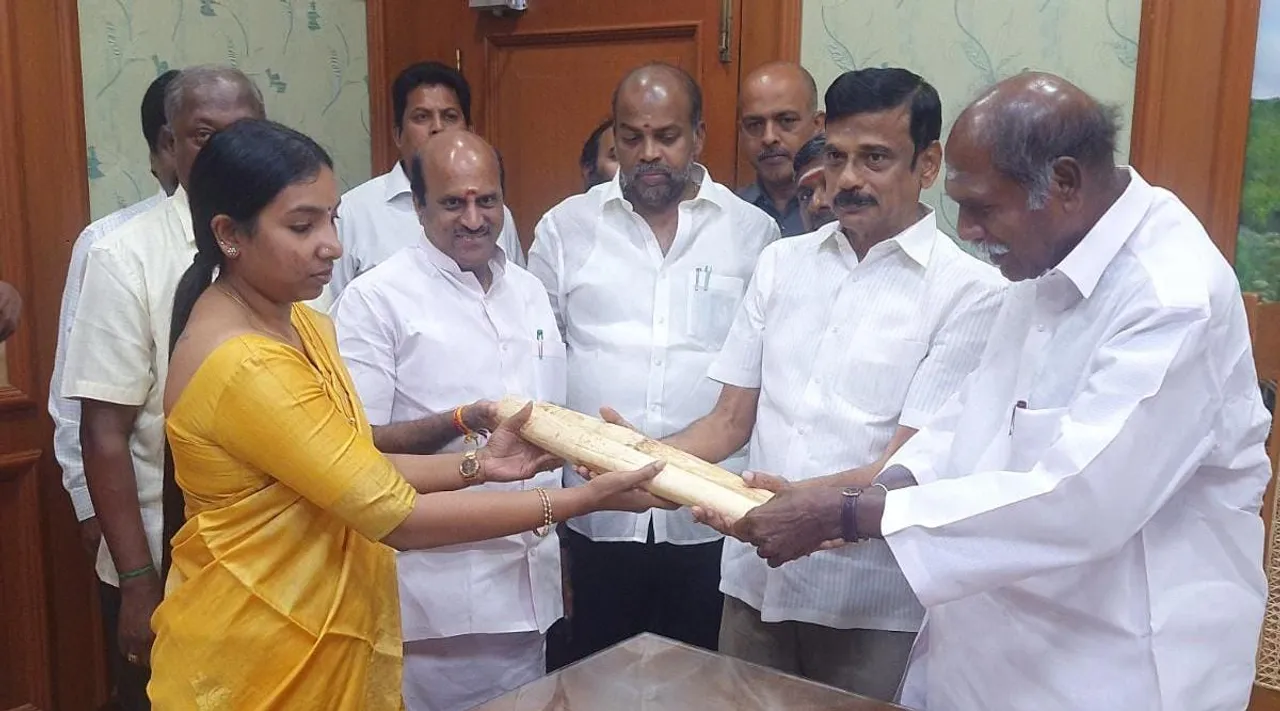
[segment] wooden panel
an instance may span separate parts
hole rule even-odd
[[[516,216],[520,234],[528,240],[538,218],[565,197],[581,190],[581,177],[577,169],[578,151],[565,148],[579,145],[603,117],[609,116],[611,93],[619,78],[634,66],[658,59],[679,66],[699,76],[699,24],[676,24],[498,36],[488,39],[485,114],[486,134],[502,154],[507,166],[507,204]],[[573,67],[573,92],[565,92],[565,67]],[[734,151],[733,145],[721,145],[720,151]]]
[[[1171,189],[1195,212],[1228,260],[1234,260],[1250,103],[1250,96],[1260,0],[1216,0],[1212,2],[1179,2],[1175,0],[1143,0],[1131,146],[1131,163],[1152,183]]]
[[[77,526],[50,447],[53,426],[44,410],[55,352],[61,293],[73,240],[89,219],[76,0],[0,0],[0,98],[6,109],[0,112],[0,224],[0,278],[16,283],[24,299],[23,322],[16,336],[6,344],[9,374],[17,388],[0,393],[0,461],[27,467],[19,485],[9,479],[4,517],[6,532],[21,531],[25,537],[6,539],[4,546],[22,540],[25,556],[7,555],[0,559],[0,597],[13,602],[0,617],[0,634],[13,641],[0,648],[0,693],[15,688],[39,690],[38,697],[15,700],[48,709],[96,709],[106,700],[105,668],[97,610],[97,584],[92,565],[79,545]],[[0,695],[0,708],[9,708],[11,700]],[[8,674],[22,677],[11,685]]]
[[[4,650],[14,650],[19,653],[3,653],[4,664],[0,664],[0,708],[8,708],[26,703],[48,708],[52,702],[52,691],[48,674],[50,651],[47,635],[48,622],[46,614],[42,544],[38,471],[40,451],[29,451],[0,456],[0,521],[4,522],[5,534],[0,537],[0,608],[6,611],[0,629],[0,643]]]

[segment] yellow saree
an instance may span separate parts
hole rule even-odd
[[[164,600],[151,621],[156,634],[149,691],[155,710],[336,709],[379,711],[401,708],[401,644],[394,553],[378,541],[408,517],[416,493],[373,445],[371,431],[337,351],[331,323],[305,306],[294,306],[293,321],[305,345],[305,353],[263,336],[241,335],[222,343],[205,359],[173,406],[166,423],[178,482],[184,492],[187,520],[173,540],[172,566]]]

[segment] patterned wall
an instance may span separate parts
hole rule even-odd
[[[937,88],[943,101],[944,140],[957,113],[984,88],[1002,78],[1026,69],[1051,71],[1069,79],[1102,100],[1121,106],[1125,122],[1118,161],[1127,156],[1133,97],[1141,0],[855,0],[804,0],[801,59],[823,89],[842,71],[873,66],[903,66],[921,75]],[[948,201],[942,206],[940,226],[953,233],[955,206]],[[924,197],[929,204],[938,205],[942,180]]]
[[[163,70],[204,63],[236,65],[254,79],[266,97],[268,116],[311,135],[332,153],[340,181],[348,188],[370,177],[365,6],[364,0],[78,0],[92,216],[96,218],[154,193],[159,188],[150,174],[139,118],[139,103],[148,84]]]

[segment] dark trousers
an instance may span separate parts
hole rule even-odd
[[[570,626],[571,642],[567,661],[575,661],[644,632],[650,632],[714,651],[717,647],[723,600],[719,590],[722,541],[691,545],[660,543],[647,542],[595,542],[573,531],[565,533],[571,562],[570,575],[573,589],[574,615]]]
[[[99,586],[101,607],[111,687],[115,704],[122,711],[149,711],[150,705],[146,690],[150,672],[146,667],[129,663],[119,649],[117,631],[121,599],[120,591],[116,587],[100,582]]]

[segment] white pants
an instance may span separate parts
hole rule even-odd
[[[406,711],[465,711],[545,675],[545,635],[537,632],[521,632],[502,634],[476,634],[405,642],[404,649],[403,684]]]

